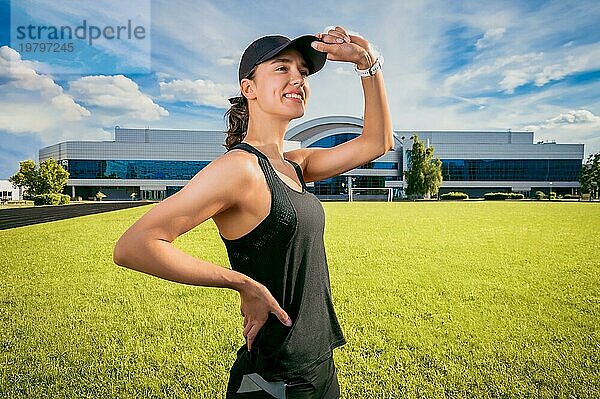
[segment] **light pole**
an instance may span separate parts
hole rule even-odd
[[[550,186],[549,196],[549,200],[551,200],[552,188],[552,182],[549,182]]]
[[[402,195],[402,199],[406,199],[406,192],[407,186],[406,175],[407,171],[406,170],[408,165],[407,152],[405,146],[405,141],[406,137],[405,136],[401,136],[401,140],[402,152],[401,150],[402,164],[401,169],[402,169],[401,173],[402,183],[401,191]]]

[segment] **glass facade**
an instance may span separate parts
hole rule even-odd
[[[166,186],[166,195],[167,197],[174,194],[179,191],[184,187],[181,186]]]
[[[177,180],[190,180],[196,173],[209,164],[209,161],[171,161],[149,160],[69,160],[67,169],[72,179],[93,179],[104,178],[127,179],[154,179]]]
[[[330,148],[343,143],[355,138],[359,136],[359,134],[353,133],[339,133],[341,134],[336,134],[320,139],[307,147]],[[370,162],[355,169],[375,169],[398,170],[398,162]]]
[[[331,178],[315,182],[313,187],[307,188],[316,195],[321,196],[325,196],[348,195],[347,176],[336,176]],[[352,181],[353,187],[359,187],[363,188],[370,187],[385,187],[385,180],[401,180],[401,176],[353,176]],[[357,133],[341,133],[328,136],[318,140],[307,147],[329,148],[346,142],[359,136]],[[381,162],[375,161],[360,166],[355,169],[382,169],[396,172],[399,168],[399,162]]]
[[[337,145],[345,142],[355,138],[360,135],[356,133],[339,133],[341,134],[336,134],[328,136],[318,140],[307,147],[317,147],[330,148]]]
[[[382,169],[397,170],[398,168],[398,163],[396,162],[371,162],[356,168],[359,169]]]
[[[336,176],[331,178],[315,182],[314,183],[314,187],[307,187],[308,191],[309,191],[316,195],[330,195],[347,194],[347,176]]]
[[[442,176],[444,181],[487,181],[504,182],[508,181],[577,182],[582,168],[580,159],[442,159]],[[71,179],[131,179],[154,180],[190,180],[211,161],[139,160],[61,160],[62,165],[69,171]],[[398,151],[391,162],[373,161],[357,167],[356,170],[378,170],[382,172],[363,172],[370,173],[388,174],[393,176],[352,176],[352,186],[363,188],[385,187],[385,181],[391,180],[402,181],[402,159],[403,151]],[[181,187],[170,185],[164,190],[140,190],[140,186],[125,189],[114,187],[76,188],[76,194],[85,198],[94,196],[97,191],[101,189],[112,199],[120,198],[127,199],[134,191],[138,198],[146,198],[163,199],[179,191]],[[325,199],[342,199],[348,195],[348,176],[336,176],[331,178],[315,182],[308,190]],[[307,147],[313,148],[331,148],[358,137],[360,133],[338,133],[320,139]],[[361,194],[384,195],[381,190],[364,190]],[[401,188],[394,187],[394,198],[399,196]],[[410,167],[410,149],[406,149],[408,167]],[[473,188],[479,191],[489,190],[485,188]],[[6,197],[0,191],[0,197]],[[498,182],[498,186],[506,185]],[[497,187],[493,190],[500,191]]]
[[[582,167],[580,160],[574,159],[558,159],[500,160],[480,160],[442,160],[442,176],[444,181],[558,181],[577,181]]]
[[[331,195],[348,194],[347,180],[348,176],[336,176],[331,178],[315,182],[314,183],[314,187],[308,187],[308,191],[312,192],[316,195]],[[401,176],[352,176],[352,186],[355,187],[365,188],[374,187],[385,187],[385,180],[401,180]],[[375,193],[379,194],[380,190]]]

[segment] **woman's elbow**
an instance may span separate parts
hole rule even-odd
[[[123,245],[122,244],[120,239],[115,245],[113,249],[113,253],[112,258],[114,263],[119,266],[124,266],[124,261],[125,257]]]
[[[393,150],[395,145],[394,140],[394,133],[393,129],[389,128],[388,130],[387,128],[384,136],[385,138],[385,145],[384,143],[385,151],[386,152]]]
[[[116,243],[113,249],[113,261],[116,265],[123,266],[127,267],[129,260],[129,256],[130,250],[133,245],[130,239],[129,240],[125,234],[119,238],[119,239]]]
[[[394,149],[393,135],[391,140],[390,140],[386,138],[383,143],[382,148],[380,149],[381,155],[379,156],[382,156],[386,154],[388,152]]]

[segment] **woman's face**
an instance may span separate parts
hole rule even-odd
[[[258,65],[255,72],[253,82],[253,97],[257,100],[256,102],[263,112],[272,114],[289,120],[303,117],[310,91],[307,79],[309,70],[300,52],[294,49],[287,49],[273,58]]]

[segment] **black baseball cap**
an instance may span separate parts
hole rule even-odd
[[[242,56],[239,66],[238,74],[239,82],[248,76],[254,67],[259,64],[274,57],[285,49],[293,48],[299,51],[303,57],[309,70],[309,75],[318,72],[325,65],[327,54],[323,52],[318,51],[311,46],[311,42],[320,40],[316,36],[310,35],[304,35],[292,40],[284,36],[278,35],[268,35],[260,38],[256,40],[247,47]],[[241,99],[241,96],[229,98],[229,102],[233,104]]]

